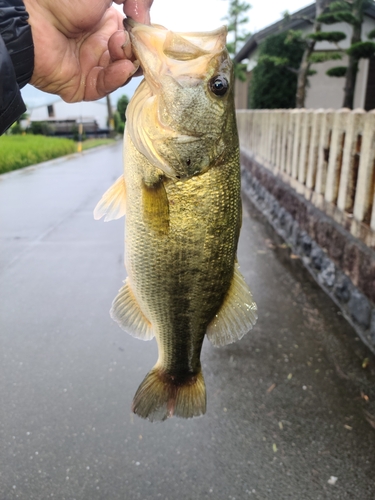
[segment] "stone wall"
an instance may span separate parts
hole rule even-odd
[[[364,342],[375,352],[375,250],[351,234],[350,230],[322,210],[291,186],[282,175],[278,175],[263,166],[261,162],[250,152],[242,149],[241,154],[242,180],[243,192],[265,215],[274,228],[292,248],[293,252],[301,257],[304,264],[320,285],[341,309],[345,317],[353,326]]]

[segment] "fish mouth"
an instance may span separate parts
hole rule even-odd
[[[208,66],[213,57],[224,50],[226,46],[227,27],[223,26],[213,31],[201,32],[189,32],[183,33],[171,31],[160,25],[145,25],[137,22],[130,18],[126,18],[123,22],[125,29],[129,34],[133,51],[143,71],[146,80],[156,93],[161,86],[161,76],[166,75],[172,76],[177,81],[186,79],[188,74],[192,84],[202,80],[202,76],[206,74]]]

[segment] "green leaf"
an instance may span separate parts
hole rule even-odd
[[[347,10],[348,11],[352,10],[351,9],[351,7],[347,2],[338,0],[340,1],[336,1],[332,2],[329,6],[329,9],[331,12]]]
[[[368,36],[369,39],[371,39],[375,38],[375,29],[374,29],[370,31],[367,36]]]
[[[318,63],[325,62],[331,60],[341,60],[343,55],[338,52],[315,52],[310,56],[309,61],[312,63]]]
[[[265,54],[259,57],[258,62],[267,63],[271,64],[275,66],[285,66],[289,64],[289,60],[287,58],[283,57],[273,56]]]
[[[302,30],[292,30],[292,29],[287,31],[287,36],[284,43],[287,44],[291,44],[297,42],[302,42],[304,41],[303,32]]]
[[[247,73],[247,65],[243,63],[238,63],[234,62],[234,77],[241,81],[246,81]]]
[[[344,11],[339,11],[331,13],[326,13],[321,15],[316,19],[320,22],[326,24],[333,24],[341,22],[345,22],[353,25],[358,23],[358,21],[356,17],[349,11],[346,11],[342,10]]]
[[[308,35],[308,38],[310,38],[316,41],[323,41],[334,42],[336,43],[341,41],[345,39],[346,38],[346,34],[342,32],[338,31],[327,32],[317,31],[319,32],[312,33]]]
[[[334,24],[338,22],[334,14],[332,13],[325,13],[318,16],[317,21],[318,21],[325,24]]]
[[[308,70],[307,74],[308,76],[312,76],[318,73],[316,72],[318,71],[310,69],[311,70]]]
[[[345,76],[347,71],[347,67],[343,66],[337,66],[339,67],[334,67],[330,69],[326,72],[327,75],[333,77],[341,77]]]
[[[367,59],[365,58],[370,58],[375,55],[375,43],[373,42],[367,41],[369,42],[358,42],[354,44],[352,44],[346,52],[351,56],[356,58],[358,59],[362,58]]]

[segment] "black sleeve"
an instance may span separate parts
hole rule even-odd
[[[34,64],[34,50],[31,31],[31,28],[27,21],[28,15],[22,0],[0,0],[0,134],[4,133],[10,125],[20,117],[26,110],[24,103],[21,96],[20,89],[30,81],[33,72]]]

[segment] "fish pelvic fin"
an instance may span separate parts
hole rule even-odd
[[[206,390],[203,375],[201,370],[195,375],[191,375],[182,382],[178,382],[176,378],[169,374],[166,374],[161,368],[156,365],[147,375],[139,387],[134,397],[132,407],[132,411],[139,416],[150,421],[162,421],[174,416],[184,418],[190,418],[203,415],[206,411]]]
[[[252,329],[257,320],[257,306],[253,299],[252,294],[241,273],[240,273],[238,264],[236,260],[235,269],[231,284],[223,303],[215,317],[208,326],[206,334],[211,343],[217,347],[229,344],[241,339],[248,331]]]
[[[124,178],[122,174],[116,181],[103,195],[101,199],[96,206],[94,210],[94,219],[98,220],[105,216],[104,222],[118,219],[125,215],[126,207],[126,187]]]
[[[131,288],[128,277],[124,285],[120,290],[113,302],[110,314],[112,318],[118,323],[120,327],[132,336],[142,340],[151,340],[154,336],[154,334],[151,323],[147,320],[138,303]]]

